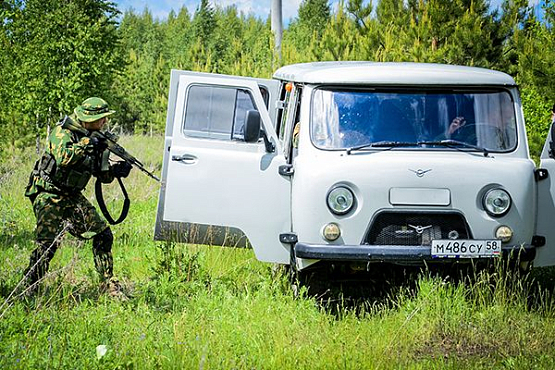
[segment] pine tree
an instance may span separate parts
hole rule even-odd
[[[530,151],[533,156],[538,157],[549,128],[551,108],[555,102],[555,34],[553,26],[555,19],[553,10],[555,6],[551,4],[546,4],[544,9],[546,18],[544,22],[540,22],[530,11],[522,24],[516,24],[513,34],[506,46],[506,53],[511,59],[508,70],[515,78],[520,87],[530,146]]]
[[[299,23],[303,25],[311,33],[321,34],[325,28],[330,18],[330,8],[327,0],[303,0],[299,7],[298,16]]]
[[[346,8],[346,12],[354,18],[355,22],[359,29],[368,29],[369,25],[372,20],[370,19],[373,9],[372,2],[366,5],[363,4],[363,0],[348,0]]]
[[[3,6],[9,5],[9,12],[2,11],[5,18],[3,23],[11,29],[7,35],[12,53],[9,61],[3,68],[10,65],[18,67],[10,71],[2,70],[4,82],[11,89],[11,102],[7,112],[1,112],[4,119],[13,120],[21,130],[12,134],[24,143],[34,139],[33,133],[45,125],[48,119],[56,121],[61,114],[71,112],[75,106],[88,96],[99,95],[110,101],[109,93],[113,75],[122,65],[122,59],[118,51],[119,43],[116,27],[116,19],[119,13],[112,2],[104,0],[75,0],[67,1],[45,0],[27,0],[23,3],[19,1],[3,2]]]
[[[216,26],[214,15],[214,9],[207,0],[202,0],[194,15],[193,19],[194,35],[199,38],[201,42],[209,42],[210,37]]]
[[[298,18],[293,21],[284,35],[284,42],[291,42],[298,51],[307,58],[301,61],[313,60],[314,58],[318,58],[318,55],[312,55],[306,52],[310,47],[311,43],[319,43],[323,33],[330,20],[331,12],[327,0],[303,0],[299,7],[298,14]]]
[[[164,48],[164,39],[161,32],[162,27],[154,20],[149,10],[145,8],[142,14],[138,16],[131,12],[125,14],[120,27],[120,36],[122,40],[122,47],[128,57],[128,62],[122,74],[117,77],[114,84],[114,90],[118,92],[118,97],[120,125],[127,131],[145,133],[161,130],[164,120],[160,117],[161,105],[163,100],[158,97],[166,93],[166,86],[169,79],[169,69],[166,65],[166,52]]]
[[[336,13],[332,18],[325,29],[320,42],[316,37],[313,38],[310,49],[312,55],[316,56],[317,60],[355,60],[360,58],[357,52],[358,41],[360,37],[357,27],[354,21],[350,19],[345,12],[343,5],[341,5]]]
[[[193,40],[192,29],[192,24],[191,17],[186,7],[182,7],[177,15],[172,12],[168,17],[167,21],[161,25],[161,31],[163,39],[163,51],[168,60],[174,68],[183,69],[190,69],[191,67],[189,61],[190,59],[188,50]]]

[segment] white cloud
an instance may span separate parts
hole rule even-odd
[[[264,19],[270,15],[271,3],[272,0],[264,0],[260,1],[252,0],[213,0],[209,2],[214,5],[224,8],[232,5],[236,7],[238,11],[247,14],[253,14]],[[300,4],[302,0],[282,0],[282,13],[284,20],[289,20],[296,16]]]
[[[200,0],[115,0],[120,10],[125,11],[132,8],[137,12],[142,12],[146,6],[155,17],[161,19],[166,17],[172,9],[177,12],[184,6],[193,14],[200,4]],[[236,7],[238,11],[247,14],[253,14],[259,18],[266,19],[270,14],[271,0],[209,0],[210,4],[224,8],[232,5]],[[298,8],[302,0],[282,0],[282,14],[285,22],[297,16]]]
[[[490,1],[490,5],[492,8],[496,8],[501,6],[503,2],[503,0],[492,0]],[[535,7],[541,4],[542,4],[543,0],[528,0],[529,6]]]

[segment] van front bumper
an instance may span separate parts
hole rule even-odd
[[[432,257],[431,252],[431,247],[423,246],[395,246],[373,245],[321,245],[300,243],[296,243],[294,248],[296,257],[307,259],[343,261],[366,261],[389,262],[443,261],[448,262],[454,260],[454,258],[442,258]],[[519,256],[521,261],[531,261],[535,258],[536,252],[536,247],[531,245],[510,245],[502,247],[503,256],[507,257],[511,255]],[[460,258],[460,260],[470,260],[470,258]]]

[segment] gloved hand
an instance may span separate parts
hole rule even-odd
[[[93,138],[90,138],[90,143],[94,148],[95,151],[99,153],[105,150],[108,146],[107,142],[105,140],[99,139],[95,137],[91,137]]]
[[[132,165],[124,161],[121,161],[111,166],[113,176],[119,178],[126,178],[129,174],[132,168]]]

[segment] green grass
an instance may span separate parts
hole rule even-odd
[[[302,290],[296,297],[289,286],[284,270],[257,261],[252,250],[159,243],[152,241],[159,185],[135,169],[126,182],[132,201],[129,216],[123,224],[113,227],[115,271],[130,299],[122,301],[100,293],[92,259],[91,244],[67,236],[51,265],[51,273],[35,298],[6,300],[20,279],[33,246],[34,218],[31,207],[23,192],[35,154],[27,150],[0,166],[0,325],[0,368],[153,369],[287,369],[291,368],[354,369],[555,369],[555,315],[551,275],[537,274],[519,278],[501,268],[478,274],[470,280],[456,284],[423,273],[415,282],[391,290],[386,297],[362,299],[355,303],[339,300],[322,303]],[[124,137],[121,142],[149,168],[160,172],[162,137]],[[121,199],[117,186],[109,186],[106,197],[114,212],[120,211]],[[97,346],[107,347],[107,353],[98,359]],[[551,288],[538,288],[538,281]]]

